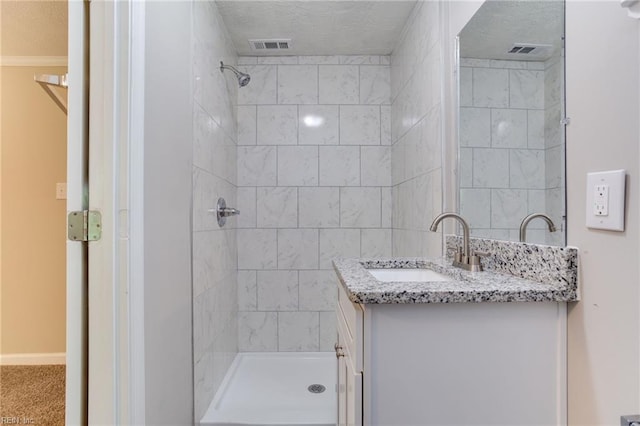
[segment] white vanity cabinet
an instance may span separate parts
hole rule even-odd
[[[337,305],[339,372],[339,425],[431,426],[435,425],[566,425],[566,302],[394,303],[368,304],[351,303],[342,285],[338,284],[339,296]]]

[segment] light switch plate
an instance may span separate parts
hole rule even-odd
[[[56,186],[56,199],[61,200],[66,200],[67,198],[67,184],[65,183],[57,183]]]
[[[599,229],[617,231],[624,231],[625,191],[626,170],[613,170],[615,171],[596,172],[587,174],[586,211],[586,227],[594,229]]]

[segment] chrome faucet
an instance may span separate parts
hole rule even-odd
[[[468,223],[459,214],[449,212],[447,213],[443,213],[437,216],[433,221],[430,227],[431,232],[436,232],[439,224],[444,219],[449,218],[453,218],[459,221],[462,226],[463,232],[463,241],[462,250],[459,249],[454,258],[453,266],[472,271],[482,271],[482,267],[480,262],[480,258],[478,255],[474,255],[470,250],[469,237],[470,232]],[[483,252],[482,255],[486,255]]]
[[[544,219],[547,223],[549,232],[555,232],[556,228],[553,222],[549,216],[543,213],[534,213],[525,217],[522,221],[520,226],[519,235],[519,242],[526,242],[526,230],[528,225],[530,221],[538,217]]]

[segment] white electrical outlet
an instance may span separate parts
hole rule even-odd
[[[625,188],[626,170],[615,170],[612,171],[588,173],[587,180],[586,226],[589,228],[618,231],[624,231]]]
[[[593,213],[597,216],[608,216],[609,202],[609,185],[598,185],[595,187],[594,200],[594,208]]]

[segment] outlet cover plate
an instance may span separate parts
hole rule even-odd
[[[587,174],[586,205],[586,227],[593,229],[598,229],[616,231],[624,231],[625,193],[626,170],[618,170],[589,173]],[[599,197],[604,187],[609,193],[603,197]],[[601,205],[606,202],[606,206]]]

